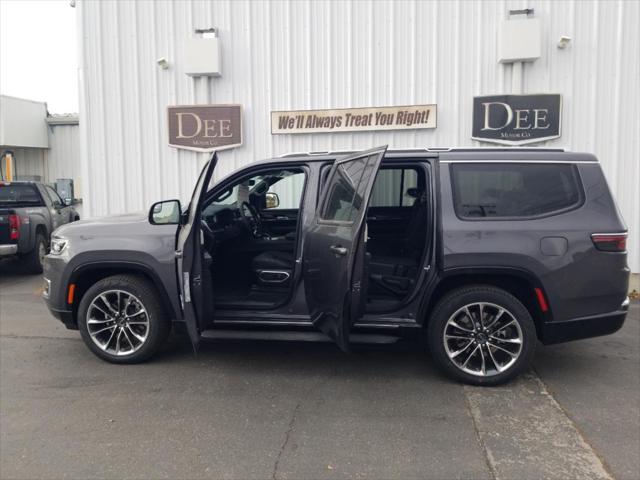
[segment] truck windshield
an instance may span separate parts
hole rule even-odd
[[[41,198],[33,185],[23,184],[0,183],[0,206],[30,206],[41,205]]]

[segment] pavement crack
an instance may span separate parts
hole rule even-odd
[[[465,395],[465,405],[472,422],[477,442],[482,450],[483,457],[493,480],[498,480],[498,476],[493,456],[489,450],[483,439],[473,411],[469,397],[467,393],[467,387],[462,387]]]
[[[492,387],[464,387],[467,403],[473,422],[475,431],[494,480],[498,478],[594,478],[612,480],[613,476],[591,445],[587,443],[581,432],[549,392],[535,371],[531,370],[507,385]]]
[[[295,427],[298,414],[305,399],[306,399],[311,395],[313,391],[323,386],[338,374],[338,368],[334,367],[328,377],[320,380],[314,384],[304,393],[299,401],[294,408],[282,443],[275,461],[271,479],[273,480],[277,480],[277,477],[281,459],[289,442],[290,437]]]
[[[277,475],[280,461],[286,447],[289,441],[290,435],[295,427],[296,419],[297,415],[303,401],[300,401],[295,407],[292,413],[291,417],[284,439],[277,456],[272,474],[272,479],[277,480]]]
[[[5,334],[1,334],[0,338],[16,339],[33,340],[40,340],[44,339],[49,340],[67,340],[76,341],[80,339],[76,338],[67,337],[45,336],[25,335]]]
[[[593,453],[601,463],[601,465],[605,472],[613,479],[615,478],[609,466],[603,457],[587,439],[586,435],[582,431],[569,414],[569,412],[563,408],[559,401],[555,397],[552,391],[544,381],[543,381],[541,376],[534,366],[532,364],[531,369],[542,390],[562,413],[564,414],[567,420],[574,429],[581,440]]]

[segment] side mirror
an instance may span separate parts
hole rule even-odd
[[[65,198],[64,200],[63,198],[64,204],[64,206],[72,206],[74,203],[73,199],[69,198]]]
[[[265,199],[266,209],[277,208],[280,204],[279,197],[277,193],[273,192],[267,192],[265,195]]]
[[[157,202],[151,206],[148,218],[150,224],[155,225],[176,225],[180,223],[181,211],[181,205],[179,200],[173,199],[175,200],[169,200]]]

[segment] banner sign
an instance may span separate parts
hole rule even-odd
[[[169,146],[177,148],[206,152],[236,147],[242,145],[242,105],[189,105],[187,106],[168,106]]]
[[[544,141],[561,137],[561,117],[562,99],[560,94],[537,94],[535,95],[504,95],[473,97],[473,116],[472,139],[481,141],[511,145],[518,145]]]
[[[271,111],[271,134],[281,134],[324,133],[362,131],[421,129],[429,129],[436,128],[436,104],[427,105],[399,106],[322,110],[276,111]]]

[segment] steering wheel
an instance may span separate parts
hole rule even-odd
[[[261,220],[257,211],[249,202],[243,201],[240,207],[240,211],[243,218],[248,225],[251,232],[254,238],[261,238],[263,234],[262,225]]]

